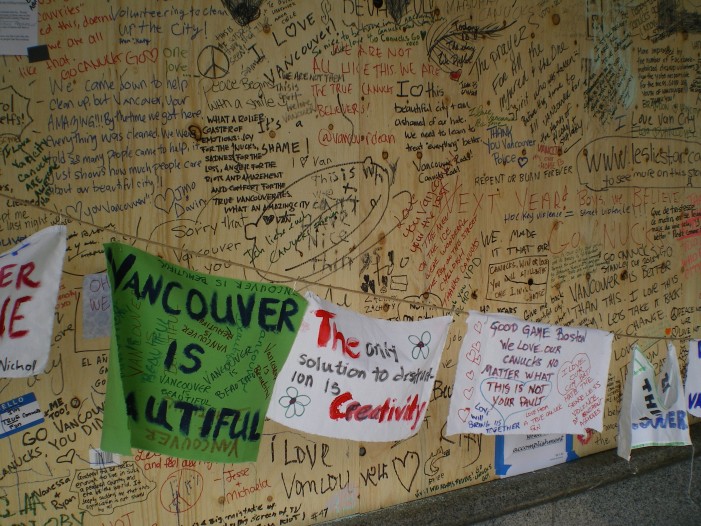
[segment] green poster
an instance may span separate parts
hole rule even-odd
[[[128,245],[112,243],[105,245],[107,271],[112,290],[113,332],[109,377],[101,449],[122,453],[134,447],[182,458],[232,463],[256,460],[264,420],[276,376],[287,358],[306,307],[306,300],[286,286],[237,280],[202,274],[172,264]]]

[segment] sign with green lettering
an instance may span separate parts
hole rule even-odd
[[[207,275],[174,265],[127,245],[111,243],[105,245],[108,276],[112,291],[113,331],[102,443],[102,450],[129,454],[132,447],[189,459],[232,463],[256,460],[264,420],[276,376],[287,358],[306,307],[306,300],[286,286],[236,280]]]

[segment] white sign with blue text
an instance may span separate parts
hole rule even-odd
[[[668,343],[668,353],[657,380],[655,376],[654,367],[648,360],[636,343],[628,370],[619,419],[618,455],[629,461],[631,449],[652,446],[678,446],[691,444],[687,418],[686,401],[674,345]]]

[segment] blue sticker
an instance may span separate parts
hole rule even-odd
[[[44,415],[33,392],[24,395],[0,404],[0,438],[4,438],[13,434],[44,422]]]
[[[495,471],[496,475],[501,476],[505,476],[511,466],[510,464],[505,464],[504,435],[496,435],[495,440]]]

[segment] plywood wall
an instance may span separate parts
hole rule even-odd
[[[3,57],[0,66],[0,239],[3,250],[46,225],[66,223],[69,236],[49,364],[44,375],[0,382],[0,402],[33,392],[46,416],[44,424],[0,440],[0,523],[50,525],[310,524],[425,497],[494,479],[494,439],[472,434],[445,436],[445,421],[467,310],[502,311],[535,321],[600,328],[616,333],[609,376],[603,432],[575,438],[576,453],[585,455],[614,447],[623,376],[632,343],[638,342],[657,367],[665,354],[664,336],[673,339],[686,363],[686,339],[700,335],[701,213],[701,146],[697,121],[701,107],[700,13],[694,2],[644,0],[633,2],[450,0],[267,0],[192,2],[39,0],[40,42],[48,45],[50,59],[30,64],[26,57]],[[120,240],[197,271],[244,279],[285,283],[378,318],[409,319],[456,314],[426,418],[417,436],[398,443],[361,443],[301,434],[266,421],[258,462],[226,465],[186,461],[137,450],[118,467],[92,471],[90,453],[101,439],[109,338],[84,339],[84,276],[105,270],[102,242]]]

